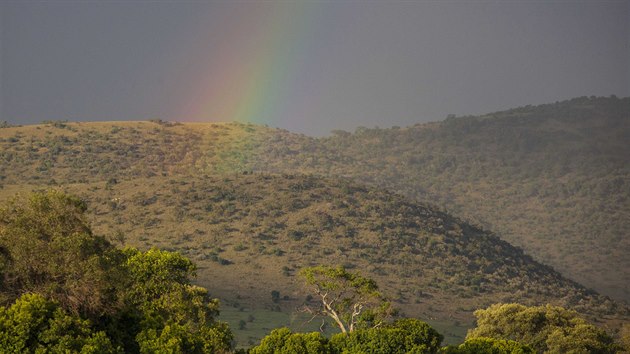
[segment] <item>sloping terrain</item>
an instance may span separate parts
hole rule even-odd
[[[253,169],[276,172],[294,170],[327,175],[348,176],[370,185],[383,187],[414,199],[429,201],[498,233],[504,239],[523,248],[537,259],[556,268],[571,278],[616,298],[630,301],[630,212],[630,98],[581,98],[554,104],[522,108],[476,117],[450,118],[443,122],[418,125],[406,128],[376,129],[358,128],[355,133],[336,132],[333,136],[316,140],[310,140],[285,134],[269,143]]]
[[[236,299],[253,307],[274,305],[269,294],[273,289],[289,297],[281,304],[290,311],[302,302],[308,294],[295,274],[299,268],[318,264],[343,265],[375,279],[405,313],[412,316],[456,320],[468,323],[472,320],[472,310],[497,302],[517,302],[527,304],[551,303],[575,309],[597,320],[618,319],[628,315],[627,309],[563,277],[552,269],[536,262],[516,248],[492,234],[428,206],[412,202],[391,193],[361,186],[351,181],[298,175],[243,174],[180,179],[169,177],[141,178],[113,183],[98,182],[67,185],[62,188],[87,200],[94,218],[94,231],[109,236],[115,241],[144,248],[154,247],[181,252],[199,265],[198,282],[228,302]],[[30,186],[6,187],[2,194],[13,194]]]
[[[231,176],[248,171],[349,177],[365,184],[393,191],[410,199],[429,202],[497,233],[504,239],[522,248],[536,259],[552,266],[570,278],[617,299],[630,300],[630,258],[630,162],[630,98],[583,98],[552,104],[526,107],[474,117],[450,118],[442,122],[423,124],[405,128],[375,129],[359,128],[353,133],[337,131],[331,137],[315,138],[260,126],[237,124],[185,124],[161,122],[49,123],[37,126],[0,128],[0,183],[9,186],[24,183],[47,185],[104,182],[112,183],[156,176],[193,179],[216,174]]]

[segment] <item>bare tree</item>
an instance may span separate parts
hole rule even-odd
[[[307,304],[303,307],[303,311],[312,314],[314,318],[320,316],[330,317],[344,334],[359,328],[378,327],[388,318],[395,314],[390,303],[381,295],[374,280],[363,277],[356,273],[348,272],[343,266],[336,267],[319,266],[301,269],[300,274],[314,293],[318,301],[318,305]]]

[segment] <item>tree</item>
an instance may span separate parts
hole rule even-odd
[[[543,306],[529,307],[518,304],[495,304],[484,310],[474,311],[477,318],[477,327],[469,331],[466,338],[470,339],[480,337],[486,337],[498,339],[514,340],[527,345],[538,352],[583,352],[614,353],[618,349],[613,340],[605,331],[587,322],[575,312],[563,308],[549,305]]]
[[[157,353],[226,353],[230,352],[232,342],[233,338],[229,329],[225,323],[218,323],[212,327],[208,326],[203,326],[198,328],[194,328],[189,324],[180,324],[175,321],[169,321],[163,327],[158,329],[154,328],[145,329],[137,336],[140,352],[148,354]]]
[[[21,353],[41,353],[45,352],[62,353],[115,353],[120,351],[115,349],[109,339],[104,332],[94,330],[88,320],[84,320],[75,315],[70,315],[54,302],[47,300],[42,296],[37,294],[27,294],[22,296],[9,308],[0,307],[0,346],[4,352]]]
[[[305,280],[307,285],[311,287],[320,302],[319,306],[313,307],[307,304],[303,309],[315,316],[327,316],[331,318],[343,333],[351,332],[358,328],[379,327],[386,318],[394,314],[391,304],[381,295],[375,281],[347,271],[343,266],[336,267],[318,266],[301,269],[300,274]]]
[[[190,284],[195,272],[195,266],[191,261],[177,253],[152,249],[144,253],[134,249],[127,249],[123,252],[128,256],[124,266],[131,279],[131,285],[124,295],[124,300],[132,311],[137,311],[136,317],[139,317],[140,327],[136,338],[141,352],[151,353],[158,349],[185,353],[228,352],[231,348],[233,336],[226,324],[215,321],[219,306],[218,300],[209,298],[207,289]]]
[[[280,292],[276,290],[272,290],[271,293],[271,298],[274,303],[278,303],[280,298]]]
[[[7,305],[25,293],[39,293],[48,298],[53,299],[62,307],[69,312],[95,318],[116,311],[118,304],[115,298],[120,274],[118,265],[122,260],[122,255],[105,238],[93,235],[85,215],[87,208],[86,204],[78,198],[72,197],[55,190],[22,196],[18,195],[0,207],[0,270],[2,274],[0,278],[0,302]]]
[[[535,352],[530,347],[515,341],[491,338],[478,337],[466,340],[464,343],[456,347],[452,346],[446,347],[442,349],[441,353],[446,354],[534,354]]]
[[[418,354],[423,353],[435,353],[439,350],[443,337],[441,334],[424,322],[416,319],[400,319],[393,323],[374,328],[358,329],[347,334],[341,333],[334,335],[331,339],[331,344],[341,353],[389,353],[393,354],[398,353],[414,353]]]
[[[49,191],[14,198],[0,208],[0,300],[5,304],[15,302],[5,314],[5,342],[19,348],[10,338],[21,338],[22,332],[27,344],[24,348],[30,348],[35,336],[37,344],[43,351],[57,349],[57,339],[71,351],[79,351],[75,340],[63,334],[77,329],[79,336],[88,336],[91,322],[98,331],[96,340],[106,339],[126,352],[142,352],[149,353],[162,350],[191,353],[226,352],[231,349],[233,337],[227,325],[216,320],[219,305],[218,300],[210,298],[206,289],[190,284],[196,267],[191,261],[177,253],[155,250],[143,252],[134,249],[118,250],[102,237],[93,235],[85,216],[86,206],[81,200],[57,191]],[[19,309],[36,309],[15,320],[9,319],[15,306]],[[33,299],[29,293],[37,293]]]
[[[603,330],[598,328],[593,325],[580,321],[567,328],[556,328],[550,333],[546,341],[548,352],[553,353],[575,353],[579,352],[596,353],[617,353],[621,348],[617,346],[612,338]]]
[[[329,354],[336,353],[331,346],[328,340],[322,334],[317,332],[307,333],[292,333],[290,329],[285,327],[273,330],[268,336],[263,338],[258,346],[253,347],[250,351],[251,354],[291,354],[295,353],[314,354]]]
[[[250,354],[276,354],[311,353],[315,354],[342,353],[381,353],[394,354],[413,353],[417,354],[424,353],[437,353],[443,338],[440,334],[424,322],[414,319],[402,319],[390,324],[385,324],[379,327],[357,329],[348,333],[337,333],[329,340],[320,333],[316,332],[310,333],[293,333],[287,328],[274,329],[269,335],[262,339],[259,345],[251,349]]]

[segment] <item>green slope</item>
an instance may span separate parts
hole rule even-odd
[[[504,239],[523,248],[527,253],[585,285],[617,299],[630,300],[630,260],[626,255],[630,249],[630,163],[630,98],[579,98],[549,105],[531,106],[475,117],[450,118],[445,121],[403,128],[377,129],[358,128],[355,133],[335,132],[332,136],[318,139],[266,127],[237,124],[171,124],[160,122],[61,123],[0,129],[0,182],[9,185],[27,182],[38,184],[101,182],[159,176],[194,178],[208,174],[231,174],[246,171],[262,171],[270,173],[304,173],[325,176],[345,176],[372,186],[384,188],[415,200],[428,201],[498,233]]]
[[[443,122],[398,129],[359,129],[353,134],[338,133],[334,136],[320,140],[317,151],[298,148],[299,155],[283,154],[272,160],[282,162],[275,170],[301,170],[316,173],[344,175],[421,200],[428,200],[498,233],[505,239],[576,280],[618,299],[630,300],[630,237],[630,104],[630,99],[590,99],[584,98],[548,105],[523,108],[476,117],[453,118]],[[263,156],[275,156],[275,144],[271,144]],[[265,170],[270,164],[264,162],[256,167]]]
[[[522,252],[494,235],[426,205],[416,203],[391,193],[361,186],[349,181],[298,175],[237,174],[196,178],[150,177],[112,183],[99,182],[67,185],[62,188],[87,200],[94,216],[94,230],[117,241],[143,248],[154,247],[181,252],[199,265],[198,281],[217,296],[253,308],[276,308],[269,294],[274,289],[289,298],[280,305],[283,310],[292,311],[309,295],[295,275],[298,268],[320,264],[341,264],[374,278],[408,315],[470,323],[472,311],[496,302],[518,302],[526,304],[551,303],[572,308],[599,320],[620,319],[629,314],[627,309],[563,277],[552,269],[536,262]],[[34,185],[6,186],[4,194],[31,189]]]

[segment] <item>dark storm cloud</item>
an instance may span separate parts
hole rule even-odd
[[[294,112],[292,117],[280,117],[282,128],[317,135],[324,134],[333,129],[353,129],[359,125],[385,127],[441,119],[447,114],[477,114],[523,105],[544,103],[585,95],[630,95],[630,7],[628,1],[558,2],[318,2],[316,23],[298,39],[308,45],[309,57],[300,67],[300,75],[309,83],[288,88],[284,112]],[[0,120],[24,124],[50,119],[91,120],[140,120],[158,117],[192,118],[180,107],[191,93],[185,89],[195,83],[194,70],[204,71],[203,65],[213,65],[213,48],[239,47],[239,41],[223,43],[229,39],[222,36],[254,18],[261,2],[216,2],[2,2],[1,6],[1,55]],[[259,122],[274,125],[276,117],[265,117],[262,113]],[[286,25],[280,20],[273,25],[281,29]],[[286,48],[289,53],[297,44],[288,43]],[[267,3],[281,8],[284,3]]]

